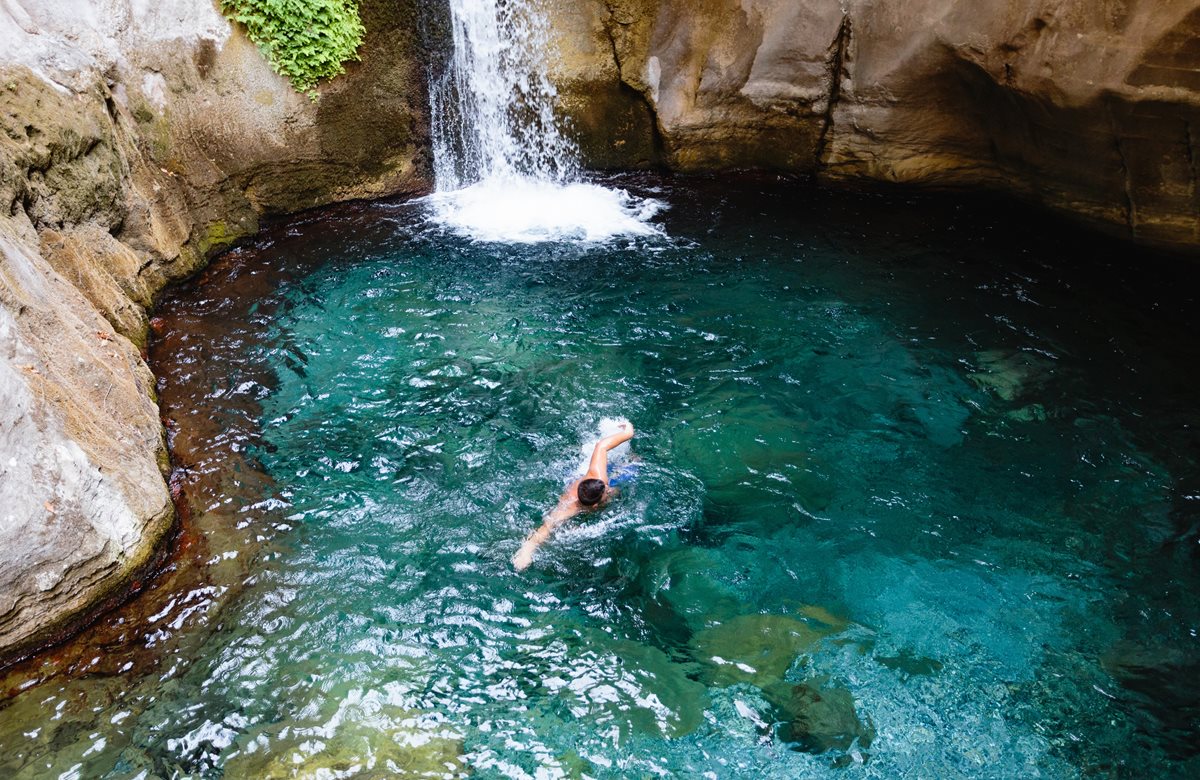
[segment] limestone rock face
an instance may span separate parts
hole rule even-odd
[[[260,217],[350,199],[427,189],[425,74],[417,42],[416,1],[360,3],[367,34],[360,63],[350,64],[346,75],[322,87],[318,101],[296,92],[270,68],[258,50],[220,15],[211,0],[55,0],[11,0],[0,8],[0,661],[45,643],[125,588],[148,567],[174,516],[165,476],[169,464],[151,376],[140,355],[147,337],[147,308],[162,288],[196,271],[212,253],[257,230]]]
[[[937,186],[980,186],[1009,191],[1148,244],[1193,251],[1200,245],[1200,8],[1199,0],[751,0],[546,0],[561,55],[554,69],[566,110],[596,161],[609,165],[638,163],[654,148],[661,163],[685,172],[750,167],[813,173],[832,179],[875,180]],[[623,108],[599,115],[579,107],[587,94],[620,94]],[[651,113],[653,128],[632,139],[628,118],[639,110]]]

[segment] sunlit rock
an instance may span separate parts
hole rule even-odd
[[[423,97],[426,73],[409,35],[418,11],[412,4],[362,4],[368,32],[361,68],[321,88],[317,102],[291,88],[255,47],[206,0],[103,4],[66,0],[55,3],[13,3],[0,8],[0,245],[0,403],[0,550],[0,660],[54,641],[92,613],[138,586],[171,526],[173,511],[165,479],[168,461],[152,380],[140,354],[148,338],[146,310],[161,289],[197,271],[212,254],[257,231],[260,217],[342,200],[421,190],[428,180],[418,161],[427,136]]]
[[[334,777],[385,778],[460,778],[469,775],[462,757],[461,736],[437,721],[393,707],[386,707],[372,712],[361,720],[349,719],[364,714],[350,712],[345,720],[334,719],[329,723],[317,726],[293,723],[276,724],[259,733],[222,766],[226,777],[251,777],[263,780],[321,780]]]
[[[1200,238],[1197,193],[1197,125],[1200,120],[1200,59],[1192,43],[1200,33],[1200,6],[1193,0],[1152,3],[1097,3],[1090,0],[972,3],[943,0],[908,1],[738,0],[555,0],[548,5],[551,22],[564,45],[554,63],[553,78],[593,160],[606,166],[656,165],[695,171],[749,167],[815,173],[830,179],[999,188],[1089,220],[1127,238],[1194,251]]]

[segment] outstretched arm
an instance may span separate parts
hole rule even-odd
[[[534,553],[550,536],[554,530],[579,512],[578,504],[573,499],[571,492],[578,483],[574,483],[560,499],[559,503],[555,508],[545,515],[543,524],[539,528],[529,535],[512,560],[514,566],[517,571],[522,571],[532,563]]]
[[[608,484],[607,471],[607,455],[610,450],[630,440],[634,434],[634,429],[631,423],[621,423],[619,432],[602,439],[595,445],[587,473],[585,478],[599,479]]]

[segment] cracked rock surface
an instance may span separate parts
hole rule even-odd
[[[1200,246],[1200,133],[1200,1],[1190,0],[799,0],[547,0],[560,51],[553,73],[589,158],[600,165],[661,164],[683,172],[747,167],[813,173],[830,179],[887,181],[942,187],[983,187],[1017,194],[1144,244],[1192,252]]]

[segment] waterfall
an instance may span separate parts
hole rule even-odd
[[[444,71],[430,86],[436,192],[429,199],[435,221],[476,240],[515,242],[574,239],[596,241],[620,235],[647,235],[659,232],[649,221],[662,204],[581,180],[578,150],[555,116],[556,91],[548,75],[545,59],[550,42],[545,19],[536,11],[536,0],[449,0],[453,51]]]
[[[436,184],[439,191],[452,191],[488,178],[512,179],[523,175],[542,181],[563,181],[575,175],[578,151],[561,131],[554,115],[556,92],[547,75],[541,56],[548,46],[544,22],[525,3],[500,0],[452,0],[451,5],[454,50],[446,73],[431,89]]]

